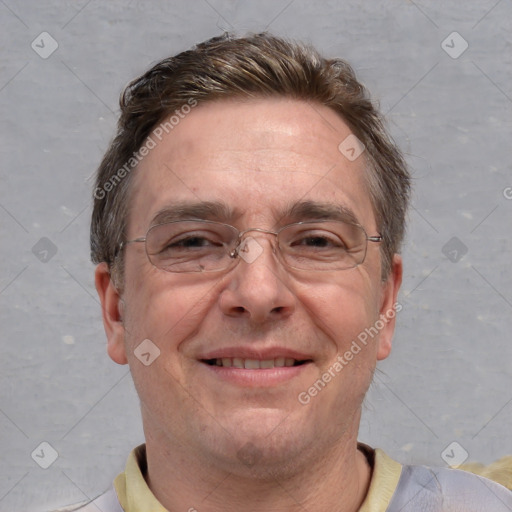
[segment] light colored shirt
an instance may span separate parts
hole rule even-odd
[[[499,484],[476,475],[455,469],[402,465],[392,459],[379,449],[373,450],[365,445],[359,445],[359,449],[366,455],[373,469],[368,493],[358,512],[512,512],[512,492]],[[146,461],[145,445],[141,445],[133,450],[129,456],[124,472],[117,476],[111,489],[89,504],[77,509],[66,509],[80,512],[126,512],[168,512],[155,497],[145,481]]]

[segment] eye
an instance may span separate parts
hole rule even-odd
[[[306,231],[295,234],[289,245],[294,248],[299,249],[309,249],[307,248],[316,249],[346,249],[346,246],[341,238],[337,235],[333,233],[325,231],[316,230],[314,231]]]
[[[206,247],[214,245],[223,245],[220,243],[215,243],[206,237],[194,235],[192,236],[186,236],[178,240],[173,239],[168,242],[167,247],[170,248],[195,248]]]
[[[205,248],[214,247],[219,247],[223,245],[222,237],[215,233],[196,233],[189,232],[174,236],[167,240],[166,244],[164,245],[164,249],[180,250]]]
[[[297,241],[292,245],[303,245],[313,247],[326,247],[332,245],[333,242],[328,237],[316,235],[317,236],[311,236],[305,237]]]
[[[176,255],[195,252],[200,253],[216,250],[223,247],[224,241],[221,234],[210,231],[186,231],[179,233],[159,233],[159,237],[152,240],[152,253],[163,255]]]

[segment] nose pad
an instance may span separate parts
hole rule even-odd
[[[263,246],[254,236],[249,236],[240,238],[236,246],[229,254],[231,258],[235,258],[239,257],[247,263],[252,263],[265,251]],[[277,239],[275,242],[268,239],[273,255],[277,257]],[[257,231],[261,233],[268,234],[276,236],[276,233],[264,230],[254,229],[253,231]]]
[[[250,236],[245,238],[241,241],[236,249],[236,255],[242,259],[247,263],[252,263],[262,254],[264,250],[262,246],[254,237]]]

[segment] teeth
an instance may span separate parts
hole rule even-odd
[[[285,358],[283,357],[279,357],[274,360],[274,366],[277,367],[284,367],[285,365]]]
[[[214,361],[216,366],[252,369],[268,369],[282,367],[292,367],[296,362],[294,358],[276,357],[278,358],[267,360],[261,360],[237,358],[218,358]]]

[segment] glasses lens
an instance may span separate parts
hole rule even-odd
[[[229,251],[237,237],[237,229],[227,225],[208,221],[177,221],[153,226],[148,232],[146,238],[146,249],[149,260],[156,267],[169,272],[208,272],[222,270],[228,267],[233,261],[229,255]]]
[[[324,221],[326,222],[298,223],[285,227],[279,234],[279,245],[286,264],[293,268],[305,270],[341,270],[355,267],[363,262],[366,254],[367,238],[365,231],[361,226],[338,221]]]

